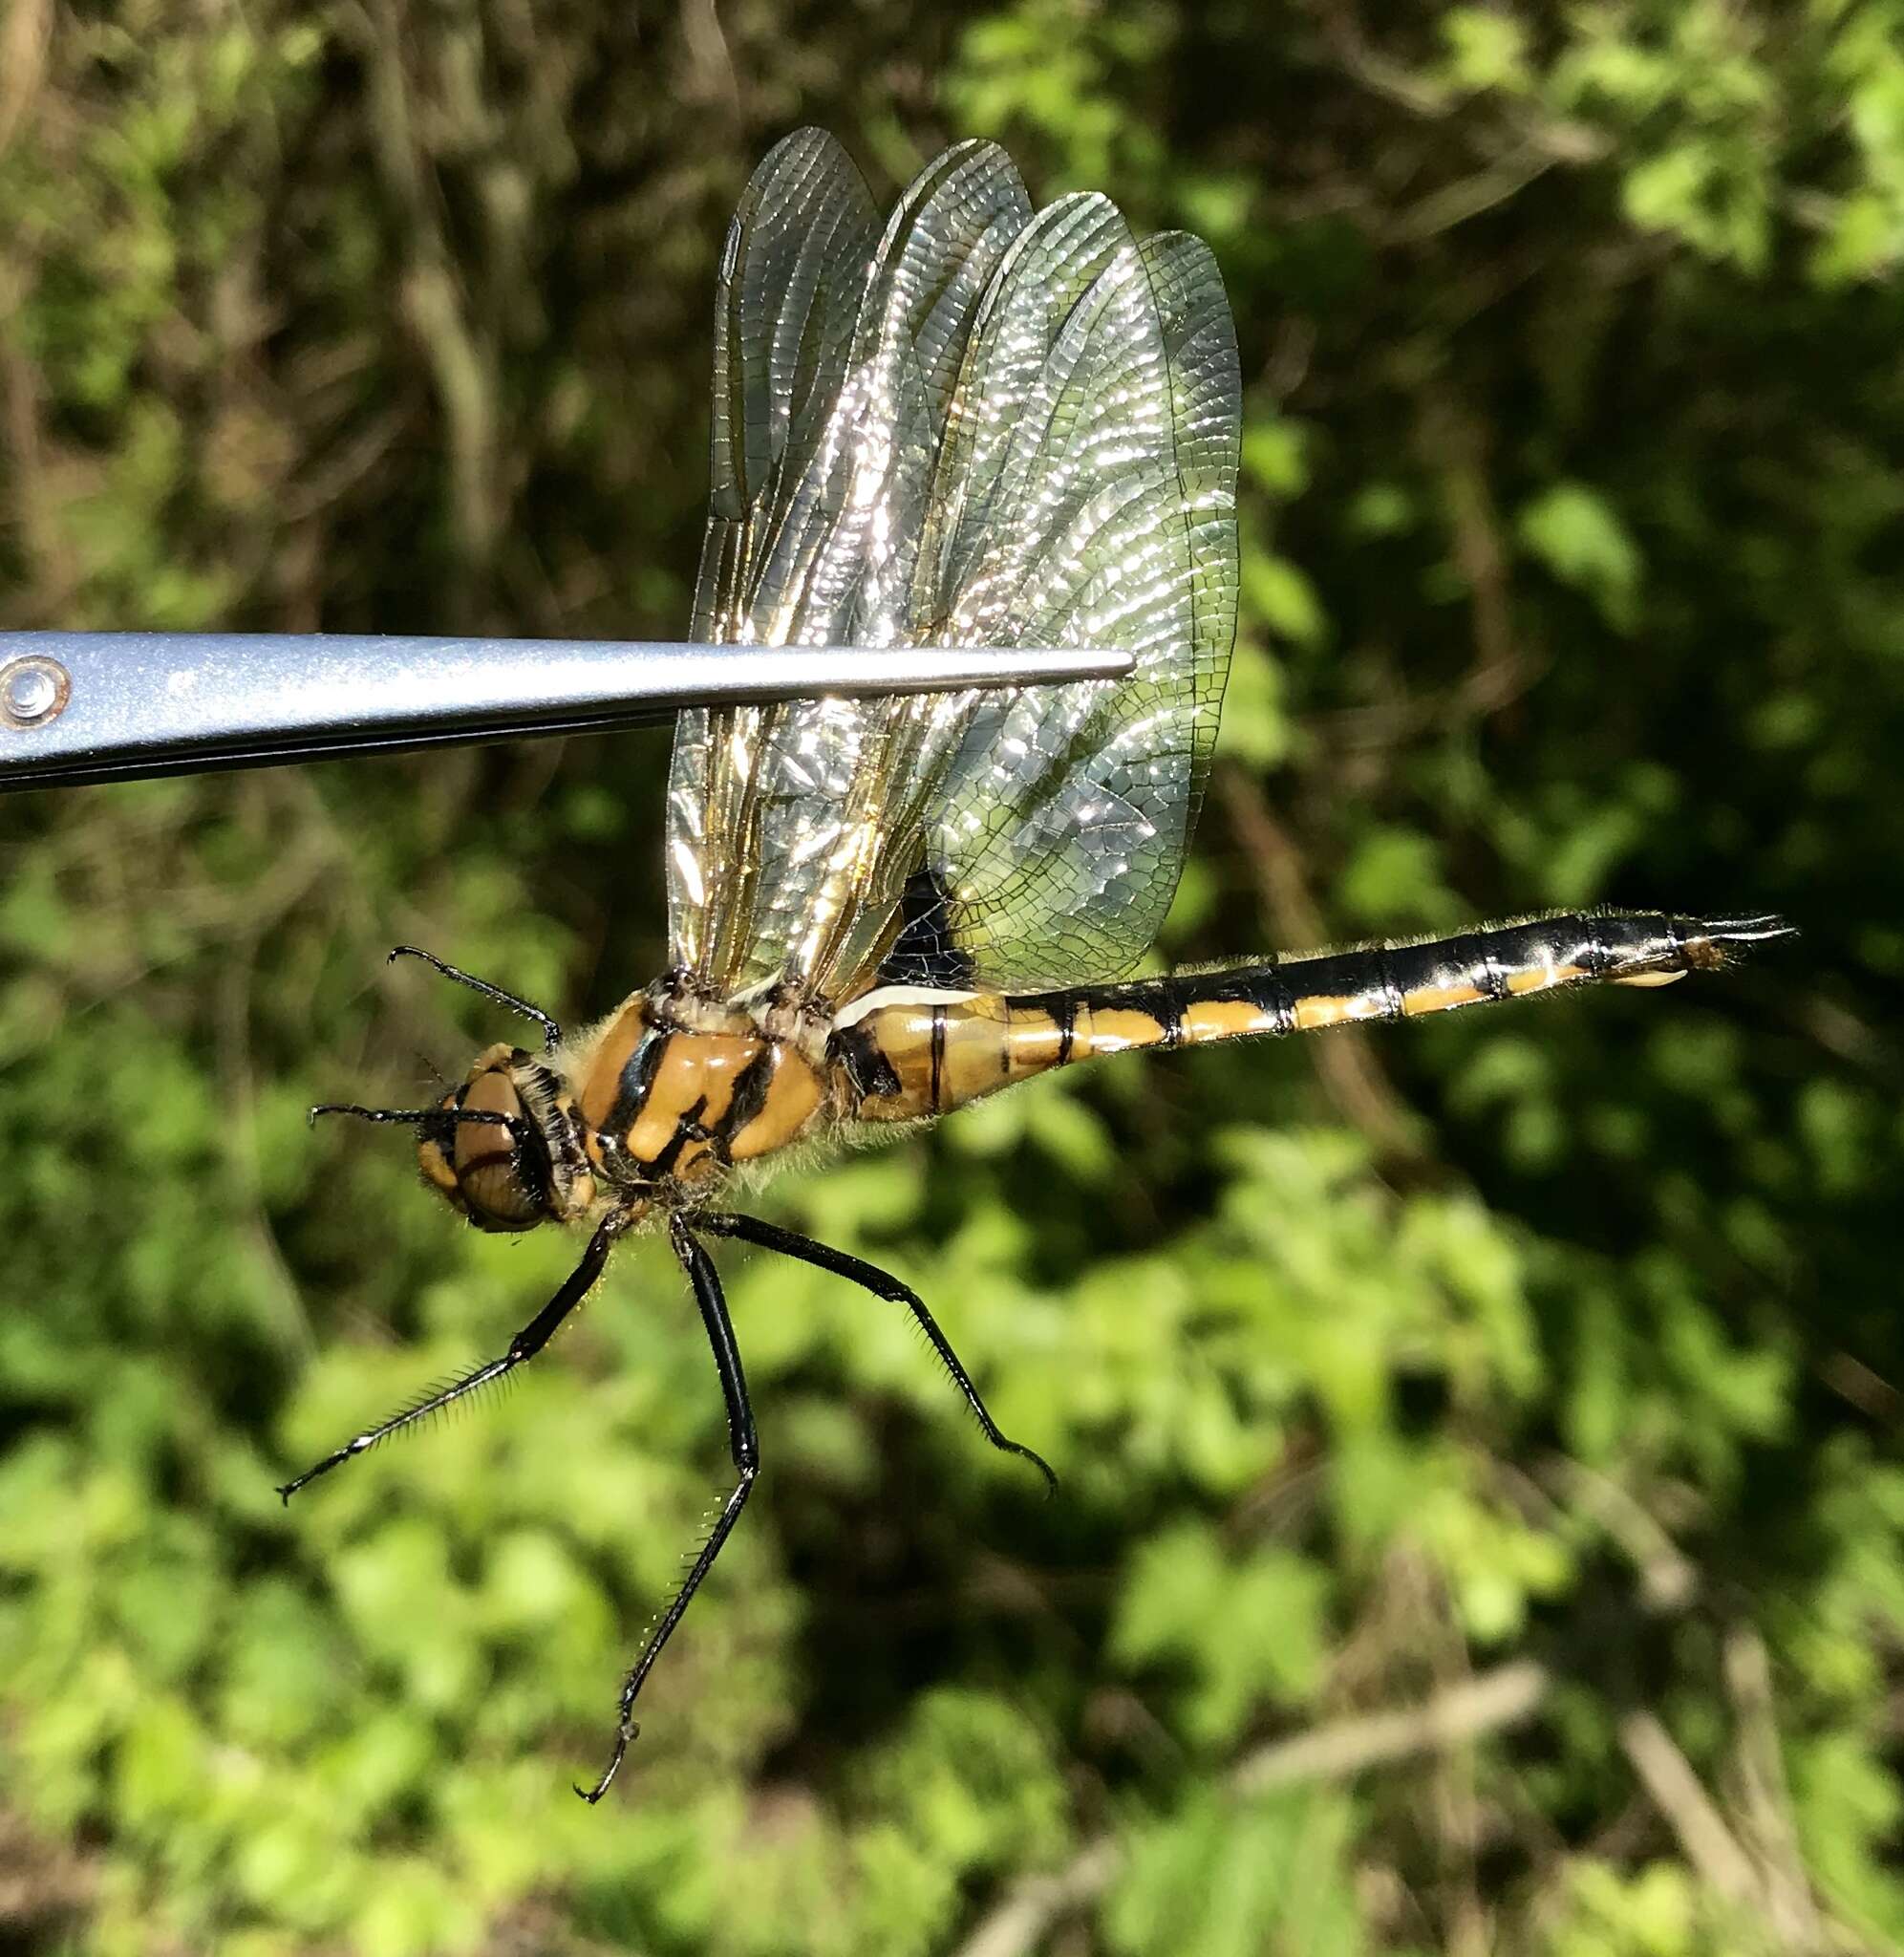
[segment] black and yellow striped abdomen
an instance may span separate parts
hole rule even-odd
[[[1776,917],[1707,920],[1647,912],[1556,915],[1413,943],[1376,945],[1206,972],[1038,994],[874,994],[838,1021],[830,1044],[839,1110],[849,1119],[877,1122],[929,1118],[1048,1069],[1142,1045],[1168,1047],[1418,1016],[1592,982],[1665,983],[1692,970],[1721,968],[1738,946],[1790,934]]]

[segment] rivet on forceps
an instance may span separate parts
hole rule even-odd
[[[35,655],[17,658],[0,670],[0,720],[10,726],[22,729],[41,725],[55,718],[66,707],[72,692],[68,672],[55,660]]]

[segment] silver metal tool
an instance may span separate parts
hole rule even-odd
[[[0,632],[0,789],[75,784],[424,747],[537,734],[589,732],[668,719],[682,708],[842,695],[884,695],[1122,677],[1133,664],[1128,652],[1060,648],[738,646],[695,643],[317,634]]]

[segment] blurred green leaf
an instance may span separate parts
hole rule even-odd
[[[1518,540],[1557,578],[1590,595],[1611,627],[1625,634],[1636,629],[1642,567],[1639,554],[1622,525],[1603,498],[1581,483],[1557,483],[1523,508],[1517,523]]]

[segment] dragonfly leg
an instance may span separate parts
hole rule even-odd
[[[398,945],[390,952],[388,962],[394,962],[400,957],[412,957],[422,960],[441,975],[471,989],[512,1011],[536,1022],[543,1030],[546,1051],[553,1051],[561,1043],[561,1030],[557,1022],[539,1007],[503,988],[440,960],[432,954],[416,946]]]
[[[758,1440],[741,1363],[720,1283],[711,1259],[677,1211],[670,1218],[671,1242],[690,1280],[712,1347],[726,1405],[731,1454],[738,1480],[675,1597],[652,1630],[621,1690],[617,1732],[609,1764],[591,1789],[575,1788],[578,1796],[592,1804],[600,1800],[612,1781],[638,1729],[631,1712],[647,1676],[727,1539],[758,1475],[759,1461]]]
[[[1049,1464],[1033,1450],[1003,1434],[951,1344],[922,1300],[912,1289],[877,1266],[783,1227],[738,1214],[703,1214],[696,1218],[697,1226],[713,1234],[730,1237],[801,1260],[857,1284],[886,1301],[905,1303],[965,1400],[986,1438],[998,1450],[1027,1459],[1044,1476],[1048,1491],[1055,1491],[1059,1480]]]
[[[361,1432],[277,1490],[286,1504],[301,1488],[378,1444],[390,1435],[419,1422],[502,1378],[538,1354],[562,1322],[592,1287],[602,1272],[614,1240],[628,1225],[628,1215],[619,1212],[610,1215],[597,1229],[580,1263],[547,1304],[515,1337],[503,1355],[478,1367],[441,1390],[426,1396],[377,1426]]]

